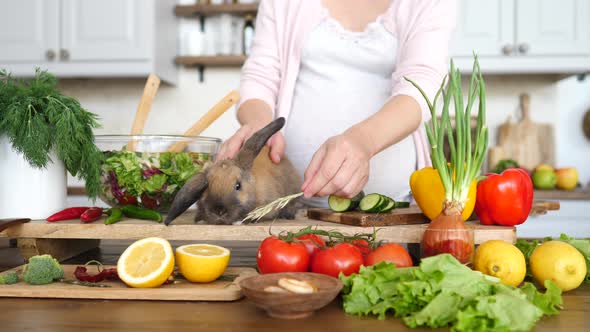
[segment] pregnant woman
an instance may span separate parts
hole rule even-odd
[[[332,194],[351,197],[363,190],[385,194],[397,200],[408,200],[410,193],[408,178],[414,170],[430,164],[427,141],[422,129],[430,114],[422,96],[404,77],[417,82],[429,96],[434,96],[446,72],[448,61],[448,44],[455,22],[455,0],[261,0],[256,23],[256,32],[250,54],[242,70],[238,119],[242,127],[224,143],[219,154],[220,159],[233,157],[248,137],[277,117],[285,117],[287,122],[284,132],[275,134],[268,142],[271,160],[278,163],[285,154],[305,179],[301,189],[309,206],[326,206],[325,196]]]

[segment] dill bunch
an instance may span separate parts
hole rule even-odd
[[[69,173],[85,181],[87,194],[94,199],[99,192],[100,184],[100,166],[103,160],[103,154],[94,143],[93,129],[99,127],[98,116],[84,109],[76,99],[61,94],[57,89],[57,78],[50,73],[37,69],[34,78],[27,80],[16,79],[4,70],[0,70],[0,135],[6,135],[10,141],[14,150],[22,154],[32,167],[45,168],[51,160],[50,152],[55,151],[57,156],[64,164]]]

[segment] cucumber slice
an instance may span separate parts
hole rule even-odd
[[[384,213],[389,212],[395,208],[396,202],[392,199],[388,197],[387,198],[387,204],[378,212]]]
[[[396,201],[395,204],[395,208],[408,208],[410,206],[410,202],[398,201]]]
[[[381,195],[374,193],[366,196],[361,200],[359,206],[362,211],[367,212],[377,212],[380,210],[381,206],[385,200]]]
[[[334,195],[330,195],[328,201],[329,206],[333,211],[338,212],[344,212],[353,210],[358,207],[360,202],[364,196],[364,192],[362,191],[358,194],[350,199],[343,197],[339,197]]]

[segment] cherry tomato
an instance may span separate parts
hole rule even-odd
[[[368,241],[364,239],[358,239],[352,241],[352,244],[358,248],[363,256],[364,257],[365,257],[371,253],[372,249],[370,246]]]
[[[341,272],[347,276],[353,273],[358,273],[360,267],[363,263],[363,257],[360,250],[355,246],[349,243],[342,243],[333,247],[321,250],[312,256],[311,267],[312,272],[329,275],[337,278]]]
[[[296,242],[289,243],[281,240],[275,237],[269,237],[262,241],[257,253],[257,264],[259,269],[262,274],[284,272],[307,272],[310,259],[309,254],[304,244]]]
[[[315,234],[304,234],[304,235],[297,237],[296,240],[303,244],[306,248],[311,258],[311,256],[312,256],[317,252],[321,250],[321,248],[326,246],[325,241],[319,236]]]
[[[388,243],[390,244],[385,244],[377,248],[368,255],[365,260],[365,265],[368,266],[374,265],[380,262],[384,261],[394,263],[398,267],[408,267],[413,266],[413,263],[411,257],[405,248],[398,244],[392,243]]]

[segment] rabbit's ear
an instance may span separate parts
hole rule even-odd
[[[179,190],[172,203],[165,221],[165,225],[169,225],[173,220],[185,211],[195,202],[199,199],[204,191],[208,187],[207,177],[205,172],[199,172],[194,176]]]
[[[270,137],[280,130],[285,125],[285,119],[282,117],[273,121],[250,137],[246,142],[236,157],[236,162],[239,167],[243,169],[250,169],[255,159]]]

